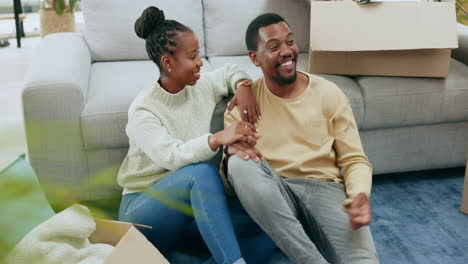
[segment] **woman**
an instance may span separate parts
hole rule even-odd
[[[205,162],[214,156],[219,148],[237,142],[244,142],[253,146],[259,136],[255,131],[255,127],[247,122],[239,122],[215,134],[209,134],[211,116],[217,102],[231,90],[238,86],[236,97],[239,104],[247,100],[250,105],[247,109],[257,109],[249,85],[249,77],[235,65],[229,65],[200,77],[200,70],[203,63],[199,56],[198,40],[192,30],[174,20],[165,20],[164,13],[156,7],[148,7],[134,25],[138,36],[146,40],[146,49],[149,56],[159,67],[161,74],[157,83],[139,93],[129,108],[128,123],[126,129],[130,145],[128,153],[119,171],[118,182],[124,189],[119,215],[120,220],[152,226],[152,228],[138,228],[164,254],[171,249],[194,220],[216,263],[245,263],[243,255],[248,262],[261,263],[270,255],[274,248],[273,242],[263,233],[255,238],[255,242],[262,241],[258,247],[249,246],[241,253],[233,229],[221,179],[217,170]]]

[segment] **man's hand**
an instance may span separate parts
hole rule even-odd
[[[371,206],[369,200],[369,199],[366,194],[362,193],[360,193],[353,198],[349,207],[350,223],[350,224],[353,229],[357,229],[361,227],[370,223],[371,219]]]
[[[237,155],[243,159],[246,160],[251,159],[257,162],[264,159],[261,153],[256,147],[243,142],[237,142],[227,147],[227,151],[229,156],[233,155]]]

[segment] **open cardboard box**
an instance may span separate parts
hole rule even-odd
[[[447,77],[449,70],[451,49],[458,47],[457,27],[454,2],[373,2],[365,4],[360,4],[350,1],[311,1],[309,72],[314,73],[354,75],[410,76],[421,77]]]
[[[115,247],[112,252],[105,261],[104,264],[131,264],[135,263],[144,264],[170,264],[159,251],[146,238],[133,224],[125,222],[113,221],[109,220],[95,219],[96,225],[96,229],[90,238],[90,243],[102,243],[109,244]],[[152,227],[141,226],[144,228],[150,228]]]

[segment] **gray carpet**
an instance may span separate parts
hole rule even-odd
[[[459,210],[463,188],[464,168],[381,175],[375,176],[371,201],[373,208],[373,220],[371,228],[381,262],[385,264],[401,263],[422,264],[468,264],[468,215],[464,215]]]

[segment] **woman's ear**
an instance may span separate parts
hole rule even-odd
[[[173,63],[170,57],[166,55],[163,55],[161,58],[161,65],[164,70],[164,71],[171,72],[173,67],[172,66]]]

